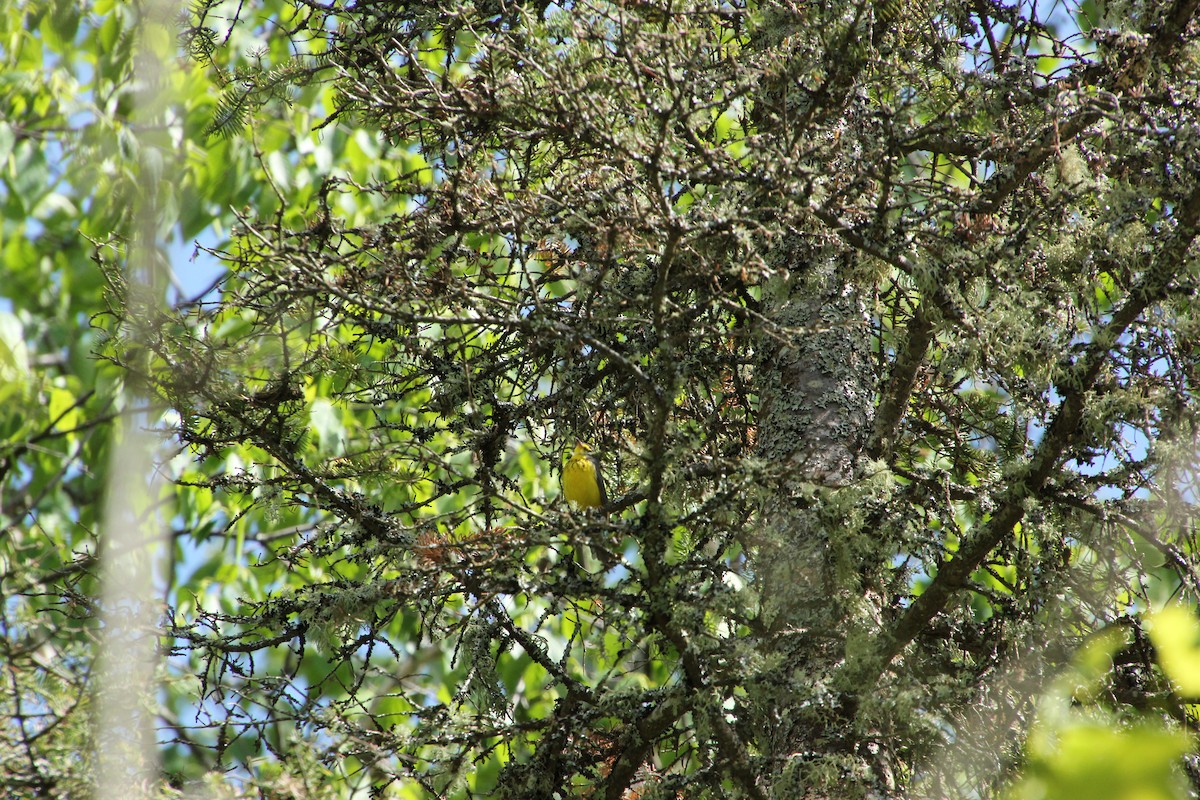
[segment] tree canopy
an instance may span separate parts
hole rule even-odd
[[[155,716],[165,784],[276,796],[718,798],[1183,796],[1200,791],[1200,764],[1191,753],[1200,629],[1190,613],[1200,591],[1196,543],[1200,189],[1200,2],[626,2],[444,4],[294,0],[200,0],[175,21],[154,4],[23,2],[3,12],[3,229],[7,307],[0,307],[0,568],[6,786],[31,795],[76,796],[95,779],[86,748],[103,615],[126,606],[101,593],[98,564],[125,556],[100,517],[126,494],[117,442],[139,428],[162,436],[143,519],[164,529],[154,621],[162,652]],[[580,441],[600,455],[609,505],[596,511],[569,507],[558,487],[563,457]],[[198,262],[222,266],[215,285],[188,275]]]

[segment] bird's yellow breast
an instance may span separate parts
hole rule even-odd
[[[562,477],[563,492],[567,501],[582,508],[601,507],[604,503],[601,485],[594,462],[586,455],[577,453],[569,459],[564,467]]]

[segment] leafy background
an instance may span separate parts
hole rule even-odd
[[[344,794],[385,786],[396,796],[486,794],[504,772],[556,745],[580,756],[609,753],[635,698],[668,697],[686,663],[651,629],[709,632],[723,658],[753,631],[754,541],[740,527],[783,478],[754,454],[760,435],[749,343],[788,332],[758,319],[778,269],[754,237],[776,224],[739,207],[807,208],[814,196],[851,217],[863,174],[836,160],[829,183],[808,152],[753,150],[750,95],[765,69],[730,82],[718,67],[687,77],[695,102],[681,112],[661,79],[679,79],[646,51],[632,60],[652,72],[643,85],[603,54],[611,31],[565,15],[501,20],[539,36],[482,43],[486,29],[414,5],[410,21],[366,16],[359,40],[307,3],[201,4],[182,27],[152,5],[14,2],[0,12],[3,302],[0,308],[0,474],[4,781],[16,795],[82,796],[95,778],[92,726],[103,503],[120,431],[146,425],[165,434],[155,469],[171,487],[152,517],[167,531],[166,568],[155,588],[166,629],[154,707],[165,794],[202,779],[211,793]],[[1164,611],[1143,631],[1121,615],[1161,607],[1190,585],[1191,539],[1163,540],[1194,501],[1189,406],[1180,403],[1177,440],[1161,439],[1137,397],[1173,391],[1152,354],[1187,351],[1196,323],[1179,312],[1158,330],[1144,329],[1113,377],[1142,376],[1136,391],[1107,393],[1120,436],[1072,456],[1080,467],[1062,491],[1086,498],[1168,487],[1128,535],[1087,516],[1030,522],[975,579],[981,587],[953,623],[974,632],[1011,612],[1013,648],[1047,630],[1068,631],[1044,665],[1013,660],[983,678],[989,703],[1017,708],[1026,758],[995,752],[989,733],[904,696],[904,682],[884,702],[920,711],[914,735],[932,794],[959,786],[1031,797],[1184,796],[1198,630],[1190,615]],[[1036,319],[1056,295],[1077,319],[1105,322],[1131,290],[1128,272],[1176,208],[1132,177],[1105,195],[1126,207],[1090,206],[1087,144],[1056,161],[1066,225],[995,230],[988,215],[957,216],[976,175],[948,155],[911,166],[900,202],[930,222],[922,248],[969,272],[993,258],[1000,278],[957,287],[978,301],[972,338],[942,336],[893,475],[818,502],[866,509],[907,491],[886,540],[848,539],[852,557],[881,569],[902,545],[892,588],[919,597],[942,559],[988,519],[978,500],[1001,482],[1002,456],[1022,454],[1049,427],[1061,355],[1094,329],[1068,318],[1049,346]],[[923,129],[967,95],[981,138],[1005,115],[979,86],[960,87],[926,63],[874,88],[872,101]],[[623,507],[607,521],[563,515],[555,487],[560,449],[577,436],[602,444]],[[858,276],[880,289],[871,313],[876,361],[892,361],[923,297],[937,297],[937,275],[902,275],[881,258]],[[750,39],[719,25],[685,27],[665,42],[653,36],[659,16],[613,13],[675,57],[708,47],[735,57]],[[407,81],[372,80],[372,24],[403,40],[414,69]],[[703,734],[659,745],[662,773],[687,776],[709,753]],[[488,70],[505,75],[520,58],[561,67],[490,102]],[[589,696],[588,742],[554,742],[551,719],[572,714],[573,692]],[[556,139],[552,96],[587,101],[586,124]],[[879,18],[906,48],[923,17],[883,4]],[[1156,662],[1152,692],[1129,705],[1119,676]],[[1004,246],[1043,236],[1045,264],[1007,263]],[[688,271],[661,281],[664,231],[686,256]],[[652,620],[656,586],[676,592],[678,624]],[[1137,472],[1151,443],[1175,473],[1147,482]],[[581,796],[606,777],[596,760],[571,778]],[[799,37],[774,51],[819,67]],[[1042,55],[1040,74],[1074,62],[1066,52]],[[1079,252],[1115,253],[1079,274]],[[646,167],[641,155],[665,143],[670,157]],[[1031,570],[1031,562],[1074,564],[1074,573]],[[1094,4],[1081,5],[1078,20],[1100,19]],[[1004,388],[965,375],[1004,375]],[[1054,591],[1078,603],[1040,605]],[[947,475],[960,494],[941,502]]]

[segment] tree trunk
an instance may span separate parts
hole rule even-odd
[[[760,685],[759,710],[764,752],[777,767],[772,797],[861,797],[892,789],[891,775],[854,722],[857,704],[853,688],[841,685],[848,643],[857,631],[874,630],[878,619],[877,592],[864,593],[862,554],[846,544],[856,540],[845,504],[859,470],[860,452],[869,432],[872,383],[869,355],[869,328],[862,297],[847,274],[853,261],[846,254],[810,248],[797,240],[782,254],[791,277],[779,281],[763,308],[776,328],[761,339],[757,378],[761,400],[758,442],[759,453],[774,470],[776,492],[764,511],[763,535],[757,549],[766,650],[773,666]]]

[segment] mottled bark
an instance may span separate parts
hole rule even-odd
[[[860,288],[847,279],[841,258],[819,254],[824,263],[810,264],[799,246],[785,255],[791,260],[790,269],[799,277],[780,282],[767,302],[767,315],[780,331],[764,341],[758,374],[761,400],[760,452],[773,463],[788,466],[788,483],[794,487],[806,483],[832,487],[845,486],[853,479],[869,426],[872,384],[870,373],[868,327]]]
[[[764,513],[758,560],[765,626],[773,635],[768,647],[780,665],[762,683],[763,746],[778,767],[773,796],[843,797],[866,796],[892,781],[873,764],[853,722],[857,702],[838,684],[852,631],[875,627],[878,613],[873,602],[864,601],[857,570],[839,540],[846,523],[821,498],[851,484],[858,475],[862,448],[869,433],[872,383],[869,355],[869,330],[861,293],[847,277],[851,262],[842,254],[796,244],[781,253],[791,277],[776,284],[763,309],[776,328],[760,342],[757,377],[761,400],[758,446],[763,459],[778,469],[776,491]]]

